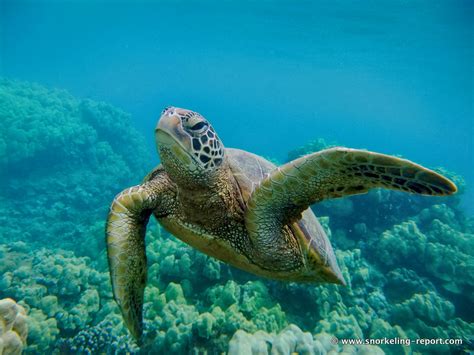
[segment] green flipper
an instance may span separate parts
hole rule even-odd
[[[134,337],[140,342],[143,329],[142,311],[144,290],[147,276],[147,262],[145,250],[145,235],[147,223],[152,212],[157,206],[159,202],[159,196],[154,182],[149,182],[126,189],[116,196],[111,206],[106,225],[106,239],[109,267],[114,297],[121,310],[126,325]]]
[[[437,173],[407,160],[401,159],[391,156],[371,152],[338,147],[303,156],[276,169],[255,188],[248,202],[245,220],[250,237],[257,247],[266,250],[277,250],[282,228],[286,225],[300,219],[302,212],[312,204],[327,199],[365,193],[372,188],[383,188],[403,191],[411,193],[440,196],[453,194],[458,190],[451,181]]]

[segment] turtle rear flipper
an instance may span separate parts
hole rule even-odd
[[[300,219],[302,212],[314,203],[327,199],[365,193],[373,188],[383,188],[427,195],[449,195],[456,192],[457,188],[451,181],[437,173],[407,160],[372,152],[337,147],[304,156],[275,169],[267,176],[252,193],[248,202],[245,219],[247,229],[252,240],[258,249],[264,250],[265,255],[276,250],[283,249],[285,243],[280,237],[285,226]]]
[[[120,308],[126,325],[136,340],[140,344],[143,328],[142,312],[144,291],[147,275],[147,262],[145,248],[145,238],[146,226],[152,212],[159,205],[160,195],[156,182],[152,181],[143,184],[128,188],[116,196],[111,206],[106,225],[106,241],[109,267],[114,297]]]

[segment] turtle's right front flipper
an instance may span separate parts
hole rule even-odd
[[[145,250],[145,235],[147,223],[152,212],[160,204],[161,196],[159,185],[152,181],[126,189],[116,196],[111,206],[106,225],[106,241],[109,267],[114,297],[120,308],[125,324],[139,343],[142,334],[143,326],[142,313],[144,289],[146,284],[147,270],[147,262]]]

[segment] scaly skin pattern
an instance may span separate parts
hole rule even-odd
[[[448,195],[457,191],[452,182],[438,174],[406,160],[371,152],[341,148],[335,148],[308,155],[276,168],[262,158],[242,151],[224,148],[213,128],[201,115],[187,110],[171,107],[164,110],[155,131],[162,165],[152,171],[140,185],[129,188],[117,195],[112,204],[107,222],[106,238],[109,264],[114,296],[120,308],[125,322],[134,337],[140,342],[143,325],[142,317],[143,297],[146,280],[145,228],[152,212],[162,226],[175,236],[204,253],[254,274],[280,280],[344,283],[329,240],[309,207],[313,203],[329,198],[335,198],[367,192],[370,188],[386,188],[427,195]]]
[[[146,225],[152,212],[158,215],[165,213],[164,211],[172,210],[174,195],[173,185],[168,180],[166,174],[159,174],[155,179],[146,183],[128,188],[116,196],[111,206],[106,225],[106,241],[109,267],[114,297],[120,308],[125,322],[135,338],[139,339],[142,333],[143,324],[142,319],[143,293],[146,284],[147,262],[145,250],[145,235]]]
[[[207,186],[203,187],[198,185],[190,186],[176,185],[176,206],[171,213],[163,216],[155,215],[162,226],[178,238],[206,254],[245,270],[258,273],[259,267],[252,262],[254,251],[245,227],[244,216],[245,203],[242,198],[238,185],[229,167],[227,158],[225,158],[221,169],[217,171]]]

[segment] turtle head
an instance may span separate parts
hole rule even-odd
[[[155,134],[158,151],[163,165],[174,180],[184,180],[188,183],[207,183],[210,178],[215,175],[217,171],[224,161],[224,148],[221,142],[210,123],[202,116],[198,113],[189,110],[173,107],[167,107],[163,111],[156,127]]]

